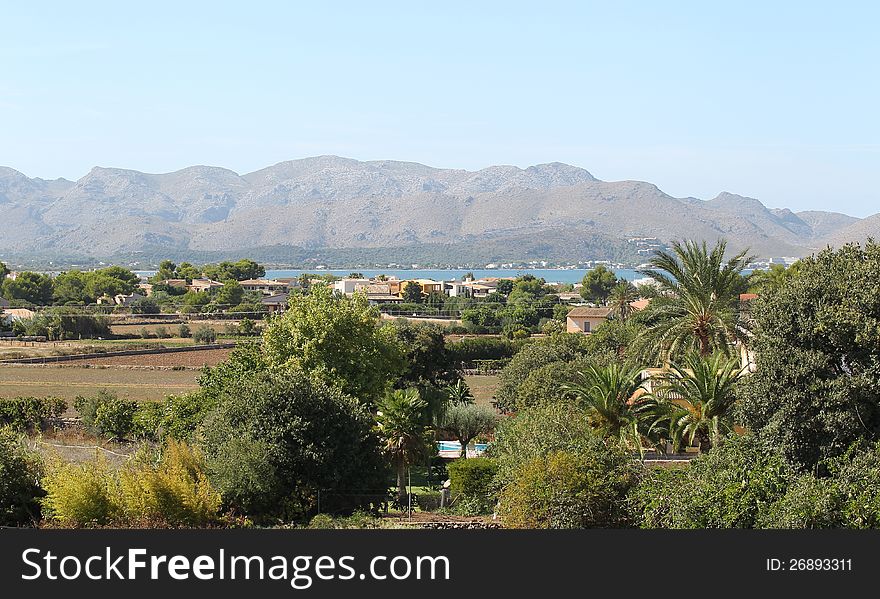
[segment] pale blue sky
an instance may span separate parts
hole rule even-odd
[[[493,164],[527,165],[555,160],[579,165],[604,180],[637,179],[651,181],[672,195],[710,198],[724,190],[759,198],[771,207],[836,210],[859,216],[880,212],[880,10],[877,2],[579,2],[575,3],[451,2],[81,2],[3,1],[0,5],[0,162],[32,176],[79,178],[96,164],[163,173],[197,163],[224,166],[242,173],[284,160],[320,154],[336,154],[361,159],[410,160],[443,167],[476,169]]]

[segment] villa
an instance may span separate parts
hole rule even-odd
[[[576,307],[568,312],[566,320],[566,332],[571,333],[579,333],[590,334],[608,319],[612,311],[611,307]]]

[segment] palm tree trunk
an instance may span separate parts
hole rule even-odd
[[[406,463],[402,461],[398,464],[397,477],[398,504],[402,507],[406,505],[407,501],[406,476]]]

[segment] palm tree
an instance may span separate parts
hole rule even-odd
[[[377,403],[376,419],[384,450],[390,458],[396,469],[397,475],[398,503],[402,505],[406,503],[406,476],[408,467],[431,454],[434,437],[431,428],[425,425],[428,403],[422,398],[417,390],[411,389],[392,391]]]
[[[451,405],[460,405],[473,404],[475,400],[468,385],[464,381],[463,379],[458,379],[455,384],[446,385],[445,389],[446,395]]]
[[[671,441],[678,451],[685,439],[690,446],[698,439],[701,449],[708,449],[719,444],[724,436],[732,430],[732,408],[736,400],[735,388],[737,380],[743,371],[737,359],[718,352],[707,357],[691,354],[680,364],[671,364],[669,370],[661,380],[654,395],[658,401],[655,408],[656,420],[664,422]]]
[[[642,386],[641,369],[618,363],[613,363],[605,367],[590,366],[579,373],[580,383],[562,385],[564,389],[572,394],[573,398],[587,409],[591,426],[602,438],[619,440],[625,445],[643,453],[643,439],[650,436],[650,427],[646,425],[653,414],[654,398],[646,394],[638,394]]]
[[[725,261],[726,242],[721,240],[709,251],[705,242],[701,244],[691,241],[673,244],[673,253],[659,252],[650,261],[651,269],[640,272],[654,279],[659,285],[662,297],[652,302],[650,309],[655,323],[649,326],[649,335],[667,356],[679,355],[695,350],[705,357],[718,350],[728,354],[733,341],[743,341],[747,332],[737,314],[739,295],[744,289],[745,281],[741,273],[750,260],[744,251]]]
[[[639,292],[632,283],[626,281],[622,281],[615,286],[611,291],[607,299],[607,305],[612,308],[611,314],[624,322],[635,311],[631,303],[639,299]]]

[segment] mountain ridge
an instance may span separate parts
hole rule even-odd
[[[10,167],[0,167],[0,206],[9,225],[0,229],[0,251],[20,255],[52,253],[104,257],[135,252],[246,252],[248,248],[283,248],[320,254],[322,250],[389,249],[389,262],[404,247],[445,248],[491,247],[500,260],[540,259],[568,254],[572,261],[637,255],[625,240],[635,237],[656,237],[666,243],[679,239],[727,239],[734,251],[748,247],[758,256],[803,256],[825,247],[880,234],[880,215],[863,219],[833,212],[768,208],[759,200],[725,191],[709,200],[672,197],[652,183],[640,181],[602,181],[583,168],[557,162],[520,167],[500,164],[475,171],[437,168],[413,162],[383,160],[365,161],[327,155],[280,162],[243,175],[218,166],[195,165],[167,173],[146,173],[131,169],[95,167],[77,181],[32,179]]]

